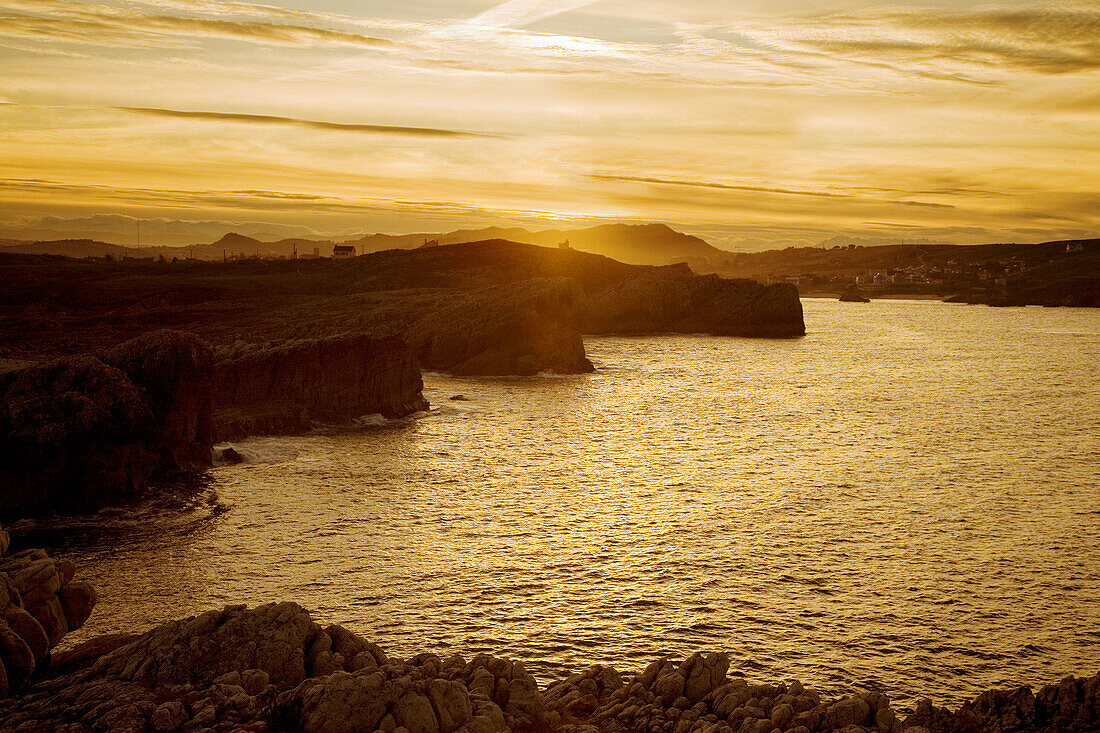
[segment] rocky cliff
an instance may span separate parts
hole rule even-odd
[[[402,341],[357,335],[288,343],[271,349],[245,345],[223,351],[217,360],[211,345],[193,334],[162,330],[149,333],[93,355],[68,357],[0,375],[0,515],[10,517],[86,511],[135,499],[153,478],[175,471],[210,467],[213,439],[234,439],[248,435],[308,431],[314,421],[339,421],[374,413],[397,418],[425,409],[420,370],[413,352]]]
[[[101,353],[100,358],[106,364],[117,367],[144,391],[151,415],[149,442],[159,453],[159,468],[169,470],[202,468],[210,465],[210,448],[212,440],[213,410],[210,394],[213,372],[213,347],[193,334],[178,331],[160,330],[140,336]]]
[[[0,255],[0,275],[13,285],[0,294],[0,309],[7,304],[13,316],[0,319],[0,340],[7,344],[9,359],[87,352],[158,327],[184,328],[225,349],[240,341],[274,343],[360,333],[409,341],[423,367],[466,375],[530,374],[542,371],[569,373],[589,371],[580,334],[685,332],[743,336],[788,337],[801,335],[805,329],[796,287],[695,275],[686,265],[650,266],[631,265],[585,252],[493,240],[419,249],[383,251],[345,261],[324,260],[162,263],[86,263]]]
[[[211,444],[211,385],[212,349],[198,338],[179,332],[157,331],[93,356],[67,357],[0,376],[0,511],[5,516],[79,511],[124,501],[137,495],[157,471],[209,465]]]
[[[566,374],[590,372],[593,368],[586,356],[581,334],[586,305],[584,292],[576,281],[564,277],[527,280],[517,285],[501,285],[461,295],[419,319],[404,330],[403,335],[426,368],[462,375],[531,375],[544,371]]]
[[[377,339],[362,335],[346,335],[317,340],[296,341],[270,348],[242,344],[220,353],[214,373],[215,431],[218,440],[230,440],[250,435],[300,432],[309,429],[315,421],[336,422],[371,414],[380,414],[390,418],[402,417],[429,408],[422,395],[423,384],[417,358],[405,343],[395,338]]]
[[[724,279],[715,275],[697,276],[682,268],[663,268],[645,276],[630,279],[601,288],[593,288],[589,295],[585,333],[617,333],[634,334],[672,332],[683,333],[706,333],[711,335],[785,338],[805,335],[802,307],[797,288],[789,284],[762,285],[753,281]]]
[[[520,661],[480,654],[469,660],[426,653],[401,660],[339,625],[322,626],[297,604],[280,602],[251,609],[238,605],[165,624],[139,636],[98,638],[56,657],[53,671],[0,704],[0,728],[11,730],[227,731],[337,733],[380,730],[413,733],[440,733],[654,731],[737,733],[1001,733],[1095,731],[1100,725],[1100,677],[1068,678],[1033,695],[1028,689],[986,692],[954,713],[922,702],[915,713],[902,720],[881,692],[859,692],[830,697],[794,681],[762,685],[728,674],[731,659],[724,653],[695,654],[683,660],[658,659],[640,672],[626,674],[599,664],[541,689]]]

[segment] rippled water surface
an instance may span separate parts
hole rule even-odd
[[[796,678],[832,690],[860,687],[883,688],[905,706],[922,694],[953,705],[990,686],[1054,681],[1062,675],[1100,672],[1100,311],[1066,309],[999,309],[881,300],[867,305],[806,300],[807,337],[781,341],[684,336],[587,339],[598,374],[580,377],[491,380],[426,376],[431,413],[415,420],[239,444],[252,463],[215,469],[189,505],[171,502],[64,524],[65,532],[36,532],[26,537],[59,546],[101,590],[101,604],[81,636],[135,629],[228,603],[294,600],[379,642],[393,653],[491,651],[525,659],[543,681],[598,661],[634,669],[661,655],[716,648],[730,651],[734,669],[760,680]]]

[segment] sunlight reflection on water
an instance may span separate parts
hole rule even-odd
[[[227,603],[298,600],[323,621],[342,622],[397,654],[489,651],[521,658],[544,681],[598,661],[635,669],[660,655],[727,649],[736,669],[755,679],[795,678],[832,690],[860,687],[883,689],[903,705],[929,693],[938,704],[957,703],[988,686],[1055,681],[1063,674],[1100,672],[1100,410],[1100,312],[1068,309],[999,309],[884,300],[865,305],[806,300],[807,338],[785,341],[673,336],[587,339],[597,375],[536,379],[426,379],[431,415],[374,427],[241,443],[253,463],[216,469],[194,504],[148,507],[74,531],[62,550],[101,591],[101,604],[79,638],[116,630],[132,630]]]

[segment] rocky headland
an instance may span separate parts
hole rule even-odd
[[[630,731],[741,733],[1000,733],[1094,731],[1100,729],[1100,677],[1068,678],[1033,693],[1029,688],[985,692],[953,712],[922,700],[911,715],[898,715],[886,694],[874,690],[827,696],[795,681],[762,684],[729,674],[730,658],[726,653],[696,653],[683,660],[661,659],[634,673],[599,664],[541,687],[520,661],[482,654],[469,658],[422,653],[407,659],[389,655],[374,643],[338,625],[322,625],[296,603],[272,603],[251,609],[236,605],[167,623],[141,634],[117,634],[96,638],[62,652],[51,652],[67,631],[80,626],[93,608],[96,592],[88,585],[72,579],[75,568],[68,561],[54,561],[39,550],[28,550],[0,559],[0,729],[24,731],[220,731],[339,733],[379,731],[406,733],[588,733]]]
[[[492,240],[410,250],[383,251],[344,261],[306,260],[215,262],[89,261],[47,256],[0,255],[0,273],[13,287],[0,295],[0,358],[33,360],[97,351],[158,328],[189,330],[222,350],[243,341],[273,348],[290,341],[315,340],[350,333],[400,338],[412,347],[423,368],[466,375],[534,374],[538,372],[581,373],[592,369],[584,354],[583,333],[705,333],[727,336],[797,337],[806,333],[797,288],[788,284],[766,286],[750,281],[696,275],[685,265],[657,266],[630,265],[586,252]]]
[[[275,348],[242,345],[216,353],[211,344],[189,332],[158,330],[89,355],[65,357],[0,374],[0,516],[11,517],[82,512],[137,499],[151,482],[180,471],[196,471],[211,466],[214,441],[236,439],[249,435],[304,432],[319,421],[336,422],[379,412],[387,417],[403,417],[427,408],[420,369],[414,354],[401,340],[351,335],[284,344]]]

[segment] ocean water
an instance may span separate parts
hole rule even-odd
[[[806,299],[807,337],[788,341],[682,336],[586,339],[596,375],[519,379],[466,379],[426,375],[431,413],[395,423],[374,419],[301,437],[257,439],[236,444],[249,463],[216,468],[204,480],[141,506],[87,517],[16,525],[21,542],[46,545],[78,562],[80,576],[99,586],[101,603],[76,640],[115,630],[137,630],[224,604],[296,600],[323,622],[341,622],[395,654],[490,652],[524,659],[542,683],[600,661],[631,671],[660,656],[728,650],[732,671],[760,681],[797,678],[823,690],[879,689],[907,708],[923,695],[952,706],[991,686],[1044,683],[1100,671],[1100,311],[1069,309],[1008,309],[902,301],[850,304]]]

